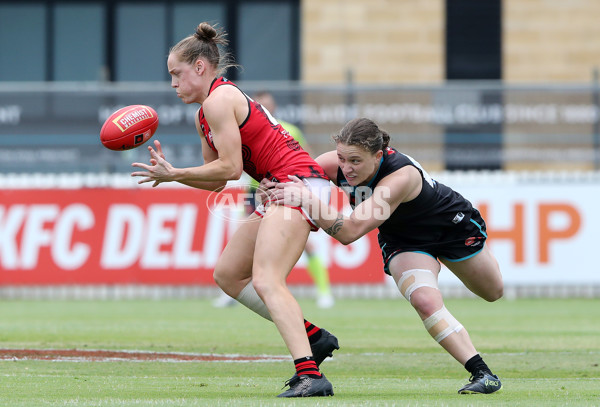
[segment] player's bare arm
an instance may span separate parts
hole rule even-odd
[[[205,101],[203,105],[204,115],[210,127],[217,156],[212,160],[203,166],[202,170],[189,172],[188,178],[205,177],[205,172],[209,172],[212,179],[229,180],[239,179],[243,171],[243,165],[241,139],[239,124],[243,122],[248,113],[247,101],[241,92],[233,86],[223,86],[214,90],[212,94]],[[244,117],[240,119],[239,110],[243,110]]]
[[[206,189],[214,189],[220,187],[229,180],[239,179],[243,170],[243,164],[241,150],[241,138],[234,108],[231,107],[231,100],[226,97],[213,97],[206,98],[203,106],[205,117],[211,128],[214,145],[218,152],[214,155],[210,154],[203,156],[210,161],[201,166],[185,168],[175,168],[157,153],[153,148],[149,147],[151,158],[151,166],[139,162],[132,165],[141,168],[145,172],[135,172],[131,175],[145,177],[138,183],[155,182],[155,186],[161,182],[176,181],[188,185],[200,187]],[[208,145],[203,139],[203,151],[211,150]],[[243,99],[242,94],[238,92]]]
[[[292,205],[302,205],[307,211],[313,220],[327,233],[343,244],[350,244],[382,224],[401,203],[414,199],[419,193],[421,189],[421,176],[415,168],[407,166],[389,175],[380,181],[371,196],[355,207],[354,211],[347,217],[334,208],[319,200],[317,196],[311,193],[300,180],[294,177],[293,182],[277,184],[275,195],[277,202]]]
[[[336,149],[322,154],[315,159],[315,160],[324,170],[329,179],[334,183],[338,182],[337,181],[338,159]]]
[[[414,199],[421,190],[421,176],[415,168],[407,166],[389,175],[381,180],[373,191],[372,195],[356,206],[353,212],[347,217],[343,216],[336,218],[332,225],[335,227],[332,231],[336,233],[332,236],[344,244],[352,243],[369,232],[375,229],[388,219],[393,212],[401,203]]]
[[[195,116],[195,123],[198,134],[201,140],[202,148],[202,153],[203,159],[205,164],[212,162],[218,159],[218,155],[217,152],[213,151],[208,144],[201,129],[199,118],[199,110]],[[181,180],[180,183],[196,188],[215,191],[220,189],[226,185],[227,181],[197,181]]]
[[[173,181],[172,175],[176,170],[166,159],[159,140],[154,140],[155,150],[151,147],[147,147],[150,153],[150,165],[139,163],[133,163],[132,166],[140,168],[145,171],[137,171],[130,174],[133,176],[144,177],[137,182],[140,184],[149,182],[153,182],[153,187],[157,187],[160,183],[165,182]],[[215,190],[219,189],[225,185],[227,181],[201,181],[177,180],[182,184],[201,189],[210,190]],[[217,153],[211,150],[204,138],[202,140],[202,152],[205,163],[213,161],[217,158]]]
[[[243,94],[238,90],[228,85],[221,88],[233,88],[233,89],[216,89],[205,101],[203,105],[204,115],[210,127],[212,134],[212,140],[218,153],[216,157],[212,156],[206,157],[212,160],[199,167],[194,167],[178,169],[175,181],[226,181],[239,179],[243,171],[242,151],[237,112],[240,101],[246,103]],[[203,148],[207,146],[203,140]],[[247,105],[244,106],[247,113]],[[235,90],[236,94],[230,91]]]
[[[188,186],[200,189],[215,191],[220,189],[226,185],[227,181],[199,181],[181,180],[180,183]],[[206,164],[216,160],[218,158],[218,154],[212,150],[206,141],[202,132],[200,126],[198,118],[198,114],[196,114],[196,127],[200,136],[202,145],[202,152],[204,163]]]

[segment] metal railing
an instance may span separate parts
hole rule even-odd
[[[596,81],[585,84],[506,85],[499,82],[452,82],[428,86],[390,85],[308,85],[297,82],[247,82],[238,84],[249,96],[260,89],[273,92],[279,106],[274,116],[301,126],[314,152],[318,154],[333,148],[331,138],[349,119],[360,116],[370,117],[391,134],[392,145],[413,156],[432,170],[479,169],[532,170],[592,170],[600,168],[600,89]],[[128,172],[132,161],[145,158],[145,149],[116,153],[102,148],[98,135],[103,122],[118,107],[131,104],[148,104],[159,113],[160,125],[156,135],[163,143],[171,161],[178,166],[198,165],[201,161],[200,145],[194,124],[194,116],[199,106],[181,104],[168,83],[75,83],[62,82],[41,83],[0,83],[0,172]]]

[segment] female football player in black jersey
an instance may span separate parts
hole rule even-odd
[[[503,294],[502,278],[498,263],[485,243],[487,237],[485,223],[477,209],[465,198],[450,188],[432,179],[416,160],[388,146],[390,136],[369,119],[359,118],[351,121],[335,136],[336,150],[321,155],[317,160],[332,181],[346,192],[354,211],[347,217],[319,199],[297,177],[290,177],[291,182],[276,184],[273,200],[290,205],[301,205],[326,232],[344,244],[349,244],[377,227],[385,272],[393,277],[401,293],[415,309],[429,334],[471,374],[470,382],[460,389],[459,393],[492,393],[501,389],[501,382],[492,372],[476,350],[466,330],[446,308],[437,282],[442,263],[456,275],[470,291],[490,302],[499,299]]]

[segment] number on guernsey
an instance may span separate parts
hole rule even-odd
[[[429,174],[423,168],[418,161],[417,161],[410,156],[405,154],[406,157],[420,170],[423,175],[423,177],[425,180],[432,188],[435,187],[435,182]]]
[[[279,123],[265,107],[261,105],[270,122],[275,126],[279,124]],[[247,98],[254,102],[254,100],[247,95],[246,96]]]

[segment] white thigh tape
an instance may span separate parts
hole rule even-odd
[[[424,269],[412,269],[404,272],[398,282],[398,287],[403,296],[410,302],[411,294],[417,289],[421,287],[430,287],[435,289],[439,289],[436,277],[432,271]]]
[[[457,333],[464,328],[448,311],[444,305],[442,308],[423,321],[424,326],[430,334],[438,343],[440,342],[453,332]]]

